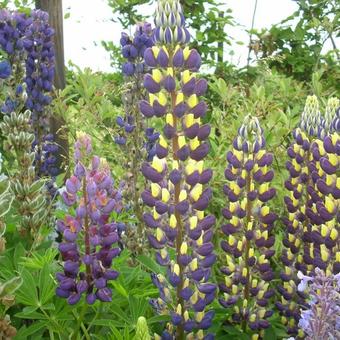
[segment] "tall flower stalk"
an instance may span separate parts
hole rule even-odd
[[[23,108],[31,111],[31,122],[35,135],[35,139],[32,145],[36,152],[35,169],[38,177],[48,176],[55,177],[59,170],[55,167],[55,154],[58,150],[58,146],[53,141],[53,137],[49,132],[49,115],[47,108],[51,101],[50,93],[52,92],[54,73],[54,64],[53,29],[49,26],[47,13],[39,10],[34,10],[28,15],[21,13],[4,10],[0,10],[0,47],[9,63],[11,71],[6,80],[7,97],[1,108],[2,113],[9,114],[14,111],[17,112]]]
[[[64,219],[57,222],[58,230],[63,236],[63,242],[58,246],[63,260],[63,272],[56,274],[59,284],[56,292],[59,297],[66,298],[68,303],[72,305],[77,303],[81,298],[82,294],[85,294],[87,303],[92,304],[97,300],[109,303],[112,299],[112,292],[108,282],[118,277],[119,273],[111,268],[113,259],[120,254],[120,249],[117,245],[119,238],[119,225],[110,218],[113,211],[120,212],[122,208],[120,191],[114,189],[113,181],[107,164],[103,164],[98,156],[92,156],[92,148],[90,136],[81,134],[75,145],[75,159],[76,163],[74,173],[66,182],[66,190],[61,194],[65,204],[70,207],[70,213],[66,215]],[[90,160],[90,167],[86,165]],[[71,212],[75,211],[74,217]]]
[[[207,111],[207,106],[199,97],[204,94],[207,88],[207,81],[198,78],[196,72],[200,69],[201,60],[198,52],[186,46],[190,38],[180,4],[178,0],[161,1],[158,2],[155,18],[156,26],[154,36],[155,46],[146,50],[144,56],[145,62],[153,70],[144,77],[144,85],[149,93],[149,99],[140,102],[140,110],[147,117],[165,118],[165,124],[156,146],[156,153],[151,163],[144,163],[141,170],[150,183],[142,194],[143,202],[153,210],[144,214],[144,220],[150,231],[148,236],[151,246],[156,249],[156,261],[167,268],[167,278],[159,273],[152,273],[153,282],[159,288],[160,298],[150,301],[157,313],[170,315],[171,320],[162,334],[162,339],[212,339],[213,335],[203,332],[211,326],[214,311],[207,311],[207,307],[214,299],[216,286],[209,282],[211,267],[216,257],[213,252],[212,235],[212,227],[215,222],[215,217],[204,213],[211,197],[211,189],[203,187],[209,182],[213,171],[204,168],[204,159],[210,148],[206,140],[210,133],[210,126],[202,124],[201,120]]]
[[[290,176],[284,185],[290,193],[285,199],[288,215],[284,220],[286,227],[286,236],[283,242],[285,246],[282,257],[284,268],[281,277],[283,284],[278,288],[281,295],[281,301],[277,302],[277,306],[281,312],[283,324],[287,325],[288,333],[298,338],[304,338],[303,329],[299,329],[298,325],[301,315],[301,308],[307,308],[308,304],[304,292],[298,290],[298,270],[307,275],[315,275],[316,268],[324,270],[328,275],[339,272],[340,255],[339,250],[339,183],[337,173],[339,169],[339,133],[332,128],[336,119],[336,108],[339,104],[337,100],[331,99],[327,105],[325,117],[321,115],[317,98],[313,95],[307,98],[305,109],[301,118],[300,126],[293,133],[294,141],[288,150],[288,156],[292,159],[286,163]]]
[[[2,64],[7,63],[7,73],[6,77],[0,77],[2,79],[6,79],[6,88],[7,92],[5,102],[1,103],[1,112],[5,114],[9,114],[16,109],[22,99],[23,81],[25,74],[25,69],[23,61],[25,60],[26,54],[24,47],[25,35],[26,29],[31,23],[31,19],[26,16],[24,13],[12,12],[5,9],[0,9],[0,49],[3,53],[6,60]]]
[[[297,291],[298,280],[297,275],[298,270],[306,274],[307,266],[304,260],[304,232],[310,229],[310,220],[307,214],[307,210],[312,204],[311,196],[308,187],[312,185],[312,179],[310,171],[311,151],[311,143],[318,138],[318,133],[321,132],[322,119],[317,98],[314,95],[307,98],[305,107],[301,117],[300,125],[293,133],[293,141],[287,151],[288,157],[291,159],[287,161],[286,167],[289,173],[289,177],[285,183],[285,187],[288,191],[290,195],[285,196],[285,203],[287,211],[287,217],[284,218],[284,223],[286,227],[286,233],[283,241],[284,247],[281,259],[284,266],[280,276],[282,283],[278,288],[282,298],[276,304],[282,316],[282,322],[287,328],[287,333],[298,338],[303,338],[304,334],[298,327],[298,323],[300,318],[300,307],[306,305],[305,301],[306,297],[302,292]]]
[[[333,122],[336,118],[336,110],[339,106],[339,100],[336,98],[330,98],[327,104],[324,120],[325,121],[324,128],[318,139],[314,140],[311,144],[311,159],[309,166],[312,182],[308,189],[312,202],[311,206],[307,208],[306,213],[310,220],[310,228],[305,230],[304,237],[305,244],[304,259],[307,265],[307,274],[314,274],[315,268],[319,268],[325,271],[327,275],[336,274],[340,272],[340,246],[339,242],[340,206],[340,184],[339,180],[340,160],[340,154],[339,145],[340,141],[339,130],[337,132],[333,127]]]
[[[51,94],[53,87],[55,60],[54,45],[53,41],[54,31],[49,24],[49,14],[40,10],[35,10],[31,12],[31,19],[32,23],[28,26],[25,32],[24,46],[26,51],[25,66],[25,80],[27,96],[25,107],[32,112],[32,122],[34,129],[36,138],[34,143],[36,154],[36,172],[39,177],[46,176],[50,176],[54,178],[60,170],[55,167],[56,159],[55,155],[58,151],[58,147],[54,142],[54,136],[50,134],[50,129],[49,124],[50,114],[48,111],[48,107],[52,99]]]
[[[145,241],[144,225],[142,209],[140,199],[140,187],[141,183],[140,170],[142,162],[146,159],[145,152],[145,123],[139,109],[138,104],[140,100],[144,99],[146,94],[143,85],[143,80],[144,76],[147,71],[147,67],[144,61],[144,53],[146,49],[153,46],[151,23],[141,23],[136,26],[136,30],[133,37],[129,37],[126,33],[122,33],[121,40],[122,54],[125,60],[122,66],[122,70],[125,80],[122,99],[125,112],[126,115],[117,117],[117,123],[120,128],[119,135],[115,139],[116,143],[121,146],[125,154],[127,171],[126,172],[126,178],[130,185],[127,188],[126,192],[127,198],[132,204],[134,213],[137,220],[137,229],[128,224],[126,231],[126,238],[125,242],[127,247],[134,252],[140,252],[143,248]],[[159,136],[152,133],[150,135],[146,134],[148,141],[155,137],[155,141]]]
[[[228,222],[221,227],[227,238],[221,242],[222,249],[227,253],[223,263],[222,272],[224,276],[224,282],[220,284],[220,290],[223,294],[219,300],[221,306],[232,309],[231,321],[240,325],[244,332],[251,332],[253,340],[263,336],[263,330],[269,327],[268,319],[274,312],[268,308],[270,298],[275,294],[271,285],[274,275],[270,260],[274,253],[273,247],[275,240],[273,231],[274,223],[277,217],[270,209],[268,203],[275,195],[275,189],[270,187],[270,183],[275,173],[270,169],[274,156],[265,150],[265,139],[257,118],[248,115],[244,120],[233,143],[233,150],[227,153],[228,166],[225,172],[225,176],[228,182],[223,189],[229,202],[222,212]]]

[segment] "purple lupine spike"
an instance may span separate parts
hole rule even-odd
[[[82,294],[85,294],[87,303],[92,304],[97,300],[104,302],[110,302],[112,298],[111,289],[107,287],[109,281],[117,278],[118,272],[111,270],[113,259],[119,255],[120,249],[117,245],[120,236],[117,223],[111,220],[110,216],[114,210],[118,214],[121,210],[120,194],[113,186],[113,181],[108,167],[101,164],[97,156],[92,156],[91,140],[89,136],[82,134],[75,144],[75,160],[77,164],[75,171],[75,175],[66,181],[66,190],[63,195],[64,202],[69,206],[77,209],[75,218],[70,214],[66,215],[65,219],[57,221],[58,229],[62,234],[63,242],[58,246],[64,265],[64,273],[57,273],[58,286],[56,293],[59,297],[66,298],[69,304],[76,304],[81,298]],[[83,165],[92,157],[89,168]]]
[[[146,23],[141,23],[136,26],[136,30],[133,37],[129,37],[126,33],[122,33],[121,40],[122,54],[126,61],[122,64],[122,71],[127,80],[127,88],[123,96],[123,101],[127,115],[119,118],[121,119],[117,122],[121,129],[120,136],[115,138],[116,143],[123,146],[127,145],[127,135],[134,133],[140,133],[141,125],[138,118],[134,114],[138,101],[142,100],[142,89],[140,85],[143,77],[146,72],[146,65],[155,66],[157,65],[156,60],[150,52],[145,50],[153,45],[151,36],[152,32],[150,24]],[[140,104],[140,108],[143,114],[148,117],[153,115],[153,109],[142,102]],[[147,81],[146,86],[151,87],[155,85],[157,89],[158,84],[154,84],[151,79],[151,83]],[[142,144],[137,147],[142,147]]]
[[[53,136],[49,133],[48,119],[48,115],[45,111],[46,106],[50,104],[52,98],[48,95],[52,90],[53,75],[54,71],[53,32],[48,23],[48,14],[39,10],[34,10],[28,15],[21,13],[1,10],[0,17],[0,48],[7,55],[7,59],[11,62],[10,68],[15,67],[15,81],[17,82],[9,92],[9,95],[1,107],[1,111],[6,114],[9,114],[19,107],[20,111],[23,106],[32,112],[32,125],[35,131],[36,139],[32,146],[36,154],[35,165],[37,177],[47,176],[52,177],[52,181],[47,184],[50,194],[54,197],[55,191],[53,184],[53,178],[57,175],[59,170],[56,166],[56,159],[55,155],[58,151],[58,147],[53,141]],[[7,66],[6,70],[6,79],[10,76],[9,69]],[[11,78],[7,81],[11,84]]]
[[[247,115],[234,142],[234,149],[227,154],[228,167],[225,173],[228,183],[225,188],[225,193],[229,199],[229,203],[222,213],[229,222],[221,227],[226,239],[221,242],[221,247],[227,254],[227,261],[222,269],[225,276],[225,282],[220,284],[221,295],[219,302],[224,308],[232,308],[231,318],[241,326],[244,332],[250,330],[257,336],[262,336],[264,329],[270,327],[266,318],[269,311],[268,304],[273,292],[268,283],[275,277],[269,259],[275,254],[272,248],[274,244],[274,237],[272,233],[274,223],[277,218],[275,214],[270,212],[268,202],[275,194],[275,190],[270,187],[270,180],[266,180],[266,174],[271,171],[268,167],[272,161],[272,155],[267,153],[263,146],[263,133],[256,118]],[[247,144],[247,148],[237,148],[238,144]]]

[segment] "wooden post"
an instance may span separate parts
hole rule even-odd
[[[63,36],[63,17],[62,0],[36,0],[35,3],[37,9],[41,9],[49,14],[49,23],[55,32],[54,36],[55,60],[55,72],[54,85],[57,90],[64,89],[66,84],[65,77],[64,39]],[[60,151],[57,158],[58,167],[61,168],[62,163],[68,163],[69,149],[67,135],[67,131],[64,127],[66,122],[60,117],[56,117],[52,115],[50,121],[51,133],[54,134],[56,143],[60,146]]]

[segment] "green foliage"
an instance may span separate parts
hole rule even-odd
[[[31,9],[34,4],[34,0],[0,0],[0,9],[3,8],[8,8],[8,7],[17,9],[18,10],[25,13],[29,13]]]
[[[258,57],[268,59],[271,68],[275,68],[281,72],[287,75],[303,81],[310,81],[312,73],[318,69],[322,64],[325,69],[325,79],[334,87],[339,79],[339,75],[337,71],[337,60],[339,57],[339,52],[336,45],[336,39],[339,35],[340,6],[338,1],[334,0],[298,0],[297,3],[299,7],[297,11],[279,24],[273,26],[268,30],[263,30],[259,32],[254,32],[257,37],[252,46],[253,50]],[[324,45],[328,40],[332,43],[333,50],[324,55],[322,54]]]

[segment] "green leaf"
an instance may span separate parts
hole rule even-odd
[[[34,308],[32,307],[25,307],[23,311],[15,314],[15,317],[23,319],[36,320],[47,320],[48,318],[43,314],[39,312],[33,311],[29,312],[25,312]]]
[[[113,339],[120,340],[125,340],[125,337],[122,336],[120,330],[118,330],[115,326],[112,325],[110,326],[111,334],[109,335],[113,336],[115,336],[111,338]],[[128,340],[127,338],[126,340]]]
[[[148,269],[153,272],[158,273],[161,271],[160,268],[160,267],[152,258],[145,255],[140,255],[137,257],[137,261],[139,262]]]
[[[39,306],[39,302],[38,295],[36,287],[36,280],[28,270],[24,269],[23,268],[21,274],[23,281],[23,283],[16,293],[16,298],[17,302],[22,303],[28,306]]]
[[[22,257],[25,257],[26,251],[22,243],[17,243],[19,244],[16,244],[14,252],[13,263],[15,264],[19,263]]]
[[[123,286],[117,282],[113,282],[114,289],[121,295],[127,298],[128,298],[129,295]]]
[[[34,323],[30,326],[26,328],[26,326],[22,327],[18,332],[14,339],[22,340],[26,338],[31,335],[34,335],[36,339],[38,335],[37,333],[48,325],[48,322],[46,321],[40,321]]]
[[[54,294],[55,288],[54,280],[52,276],[48,265],[46,263],[43,268],[40,272],[39,279],[39,297],[41,305],[44,305],[53,298]]]

